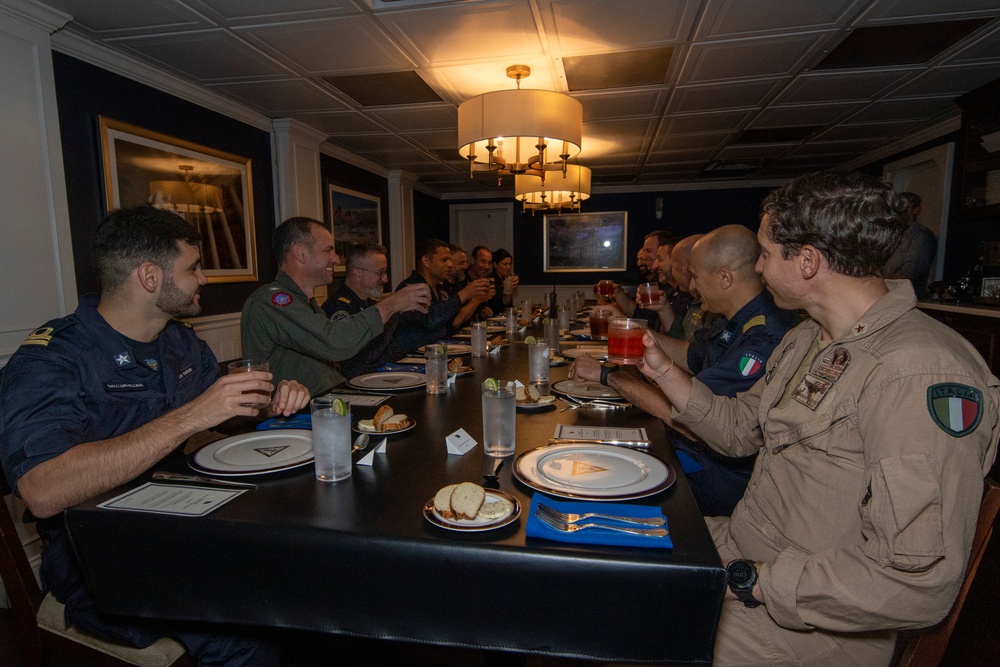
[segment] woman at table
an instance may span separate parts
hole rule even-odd
[[[513,293],[519,283],[519,277],[513,274],[512,267],[513,263],[512,256],[507,250],[501,248],[494,251],[492,256],[494,270],[488,277],[493,283],[495,290],[494,295],[487,304],[494,314],[498,315],[503,313],[513,302]]]

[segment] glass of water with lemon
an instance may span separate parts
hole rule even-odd
[[[485,454],[494,457],[503,457],[513,454],[515,450],[516,400],[516,389],[513,382],[498,381],[489,377],[482,386],[483,440]]]
[[[323,482],[334,482],[349,478],[352,472],[351,455],[351,416],[349,402],[328,395],[315,398],[311,400],[312,432],[316,479]]]

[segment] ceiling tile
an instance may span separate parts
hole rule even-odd
[[[754,128],[764,128],[803,125],[827,125],[851,110],[861,108],[857,103],[851,102],[844,103],[832,104],[773,106],[762,111],[751,121],[750,126]]]
[[[276,75],[289,73],[261,52],[221,29],[189,33],[133,37],[107,40],[112,44],[154,61],[162,67],[177,71],[205,82],[264,77],[272,78]]]
[[[331,135],[329,141],[353,151],[363,156],[373,151],[405,150],[411,148],[409,144],[397,136],[389,133],[375,133],[369,134],[353,133],[344,135]]]
[[[300,79],[227,84],[218,84],[211,87],[216,90],[220,90],[249,104],[267,110],[278,115],[289,115],[304,111],[338,109],[346,109],[347,107],[330,94],[325,92],[312,82]]]
[[[660,85],[666,82],[671,60],[674,51],[672,47],[660,47],[650,49],[564,57],[563,62],[569,92]]]
[[[757,110],[733,110],[717,112],[710,112],[698,114],[680,114],[669,116],[664,126],[663,133],[667,135],[694,133],[702,133],[737,130]]]
[[[601,52],[624,48],[641,48],[646,46],[679,42],[689,33],[699,4],[688,0],[601,0],[585,2],[574,0],[551,0],[539,3],[543,8],[547,3],[549,11],[543,13],[546,29],[553,33],[556,48],[567,53]]]
[[[180,4],[161,0],[146,0],[142,2],[131,0],[107,0],[97,3],[92,0],[45,0],[44,4],[72,16],[74,20],[87,30],[101,37],[139,33],[152,28],[173,30],[200,28],[208,25],[196,12]]]
[[[382,127],[361,113],[355,112],[336,112],[330,113],[296,114],[295,118],[330,135],[346,135],[356,133],[360,133],[384,131]]]
[[[876,102],[849,118],[850,123],[907,120],[928,120],[950,111],[957,112],[958,108],[950,96],[945,98],[923,98],[899,99]]]
[[[883,91],[920,70],[903,70],[896,69],[889,71],[858,72],[842,73],[816,72],[806,73],[798,77],[782,90],[774,101],[778,104],[796,104],[833,101],[848,99],[868,101]]]
[[[232,25],[250,22],[302,20],[334,15],[343,15],[349,13],[358,13],[356,9],[349,0],[282,0],[278,2],[271,0],[200,0],[200,2],[210,7]]]
[[[666,95],[663,89],[654,90],[618,91],[611,93],[592,92],[573,95],[583,106],[584,122],[641,116],[651,116],[660,112]]]
[[[441,101],[440,97],[413,71],[401,71],[397,72],[380,72],[361,75],[334,76],[322,77],[326,82],[363,106],[377,106],[423,104]]]
[[[669,103],[669,113],[681,113],[699,111],[711,111],[732,108],[756,107],[760,105],[778,86],[791,80],[787,78],[770,78],[741,82],[676,87]]]
[[[928,71],[910,80],[910,82],[893,92],[892,96],[916,96],[936,94],[950,94],[958,97],[964,92],[971,90],[1000,77],[1000,63],[935,68]]]
[[[756,0],[749,2],[742,0],[708,0],[696,39],[704,39],[766,33],[790,29],[835,28],[853,8],[864,3],[857,0],[840,0],[797,2],[785,0]]]
[[[747,77],[757,77],[789,74],[797,69],[807,56],[827,34],[823,33],[796,34],[760,39],[740,40],[693,44],[690,51],[690,63],[679,80],[679,84],[729,80]]]
[[[653,144],[653,151],[673,151],[691,149],[710,149],[722,147],[727,140],[733,136],[733,132],[722,132],[720,133],[688,134],[680,135],[661,135]]]
[[[829,69],[867,68],[926,63],[986,23],[989,19],[968,19],[957,21],[860,27],[852,32],[815,67],[820,70]]]

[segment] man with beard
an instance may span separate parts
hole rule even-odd
[[[358,313],[335,321],[329,319],[313,298],[316,288],[332,284],[334,267],[340,264],[331,232],[319,221],[304,217],[294,217],[283,222],[274,230],[273,249],[280,269],[273,282],[256,290],[244,304],[241,321],[243,353],[246,358],[266,359],[274,376],[278,379],[296,377],[315,395],[343,382],[345,378],[337,371],[335,363],[349,359],[383,331],[384,326],[394,314],[404,312],[427,313],[431,293],[425,284],[399,290]]]
[[[220,376],[219,364],[208,346],[185,324],[173,318],[199,314],[199,290],[206,282],[200,263],[199,234],[176,214],[149,207],[113,211],[97,228],[93,248],[101,295],[85,295],[73,314],[50,322],[31,333],[0,373],[0,449],[6,482],[26,503],[44,543],[41,570],[42,582],[64,606],[67,623],[97,636],[133,646],[147,646],[166,633],[175,637],[204,664],[277,665],[276,648],[249,638],[217,636],[145,621],[107,616],[99,611],[74,555],[62,517],[63,510],[130,481],[178,449],[193,435],[234,416],[256,416],[260,410],[244,406],[246,391],[275,392],[265,414],[289,415],[307,405],[310,393],[296,381],[282,381],[275,391],[268,372],[254,372]]]
[[[460,246],[453,244],[450,247],[452,256],[453,270],[451,277],[447,281],[454,291],[460,290],[466,286],[470,280],[468,273],[469,264],[466,250]]]
[[[383,293],[383,286],[388,282],[387,267],[387,251],[384,246],[370,242],[351,246],[346,255],[346,274],[340,286],[323,305],[323,310],[332,322],[347,319],[375,305]],[[348,379],[374,371],[385,363],[399,359],[405,354],[393,346],[393,332],[400,318],[393,316],[384,325],[383,331],[369,342],[352,357],[339,362],[341,373]]]
[[[731,398],[714,396],[706,385],[676,372],[670,359],[648,334],[642,373],[656,382],[673,406],[672,416],[723,455],[758,457],[748,486],[730,518],[708,517],[706,521],[727,571],[729,584],[716,641],[713,666],[770,667],[795,664],[822,667],[889,665],[897,629],[930,627],[947,614],[963,581],[983,491],[983,479],[994,461],[1000,430],[1000,383],[971,344],[953,330],[919,311],[910,282],[882,279],[883,267],[906,227],[900,202],[890,185],[873,176],[827,172],[803,176],[772,192],[765,200],[758,238],[762,251],[756,267],[779,308],[805,311],[811,318],[789,331],[766,362],[764,375],[750,389]]]
[[[490,295],[491,300],[498,292],[502,294],[502,281],[494,281],[493,253],[487,246],[479,245],[472,250],[472,259],[467,269],[469,280],[486,279],[491,280],[493,290]],[[502,314],[503,310],[495,311],[485,302],[480,307],[476,315],[483,319]]]

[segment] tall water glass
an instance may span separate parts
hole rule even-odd
[[[548,342],[544,337],[532,344],[528,344],[529,364],[528,380],[530,385],[534,386],[538,391],[540,395],[549,395],[549,371],[550,351]]]
[[[546,318],[543,320],[544,328],[544,335],[547,340],[551,354],[554,356],[558,355],[559,351],[560,329],[558,319],[554,318]]]
[[[532,319],[533,305],[530,300],[524,300],[521,304],[521,319],[525,320],[530,324]]]
[[[312,433],[316,479],[323,482],[334,482],[349,478],[352,472],[351,457],[351,415],[348,401],[342,401],[346,407],[346,415],[339,415],[334,407],[335,397],[328,395],[315,398],[311,400]]]
[[[471,356],[476,357],[483,357],[487,355],[488,322],[484,321],[473,322],[471,326]]]
[[[508,336],[512,336],[516,333],[518,328],[517,314],[513,306],[506,309],[506,331]]]
[[[447,391],[448,373],[447,365],[448,363],[447,346],[441,342],[425,346],[425,362],[426,390],[427,394],[443,394]]]
[[[614,318],[610,320],[608,332],[608,359],[616,362],[636,365],[640,364],[644,353],[643,336],[649,323],[644,319],[622,318]]]
[[[493,389],[490,382],[485,382],[482,387],[483,436],[484,451],[487,456],[500,457],[511,455],[515,452],[516,392],[514,383],[500,381],[496,389]]]
[[[228,363],[228,374],[243,373],[257,371],[269,372],[269,363],[265,360],[242,359]],[[265,408],[270,404],[271,396],[268,392],[261,390],[252,390],[242,393],[247,397],[248,401],[240,405],[259,409]]]
[[[558,326],[561,331],[568,331],[570,322],[570,314],[568,309],[564,306],[560,306],[558,309]]]

